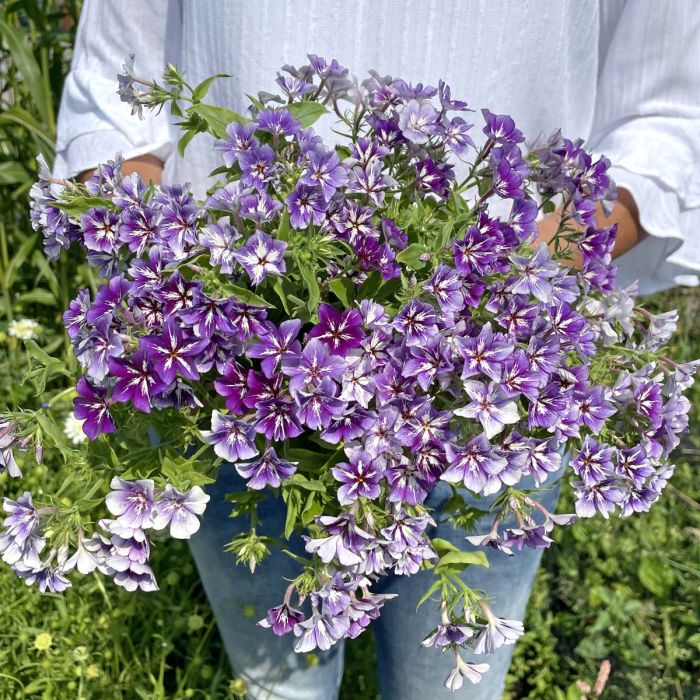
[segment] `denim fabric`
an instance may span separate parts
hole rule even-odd
[[[248,682],[250,699],[259,700],[333,700],[337,698],[343,671],[343,644],[338,644],[327,652],[317,654],[313,664],[293,651],[295,639],[290,636],[280,638],[256,625],[268,608],[280,603],[288,580],[299,574],[299,566],[288,556],[276,551],[261,563],[253,576],[245,567],[235,565],[234,555],[224,552],[224,545],[247,526],[245,520],[229,518],[231,504],[224,500],[225,493],[244,489],[244,484],[231,466],[223,465],[217,482],[208,489],[211,499],[199,532],[191,541],[191,548],[234,672]],[[433,579],[429,571],[411,577],[389,576],[374,586],[375,592],[396,593],[400,596],[387,602],[379,619],[373,623],[377,646],[379,684],[382,700],[419,700],[464,697],[474,700],[499,700],[514,648],[508,645],[492,655],[471,657],[473,661],[489,663],[491,667],[477,686],[468,683],[455,695],[441,685],[453,666],[453,655],[421,647],[420,642],[435,626],[439,616],[435,606],[429,602],[416,609],[418,602]],[[532,584],[542,553],[527,549],[511,557],[489,550],[490,568],[470,567],[463,576],[466,583],[489,594],[494,612],[502,618],[523,619]],[[270,496],[261,504],[259,533],[278,538],[284,527],[284,505]],[[464,534],[447,521],[438,524],[431,534],[465,547]],[[427,502],[434,509],[438,520],[440,506],[450,494],[449,486],[440,482]],[[556,486],[541,494],[540,500],[549,510],[554,511],[559,490]],[[487,516],[478,523],[479,533],[484,534],[490,529],[492,518]],[[303,542],[297,537],[289,548],[302,554]],[[549,477],[552,483],[559,474]],[[524,488],[532,485],[525,481]]]

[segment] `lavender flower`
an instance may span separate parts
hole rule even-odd
[[[157,500],[153,517],[152,527],[157,530],[168,528],[171,537],[178,539],[188,539],[199,530],[200,526],[199,516],[203,514],[210,498],[199,486],[195,486],[184,493],[177,490],[172,485],[168,485]]]
[[[248,274],[253,285],[258,285],[269,275],[282,275],[286,270],[284,255],[287,246],[286,242],[273,240],[270,236],[259,231],[248,239],[244,246],[235,251],[233,255],[244,268]]]

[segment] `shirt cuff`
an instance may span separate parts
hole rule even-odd
[[[118,130],[105,129],[79,135],[73,139],[61,150],[57,151],[53,168],[54,176],[60,178],[71,178],[84,171],[94,169],[100,164],[112,160],[119,154],[126,160],[147,154],[151,154],[165,162],[174,148],[169,140],[156,141],[135,146]]]
[[[625,287],[638,280],[641,294],[649,294],[679,285],[698,286],[700,269],[700,238],[695,234],[700,228],[700,208],[684,208],[677,192],[654,177],[639,174],[621,166],[612,166],[609,172],[618,186],[629,190],[638,208],[641,226],[648,235],[631,250],[615,260],[618,269],[618,286]]]

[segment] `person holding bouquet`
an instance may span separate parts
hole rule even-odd
[[[638,280],[641,293],[650,293],[679,284],[696,284],[700,261],[700,180],[700,10],[692,0],[673,0],[672,5],[634,0],[589,1],[580,3],[471,1],[448,3],[403,0],[292,3],[263,0],[179,2],[175,0],[104,2],[85,0],[71,69],[65,85],[59,121],[55,176],[89,178],[94,168],[120,152],[125,160],[122,173],[138,172],[145,182],[190,183],[199,197],[217,180],[208,174],[221,164],[212,136],[196,136],[183,157],[176,151],[177,128],[165,110],[146,113],[144,121],[133,119],[114,88],[125,54],[135,53],[135,72],[148,77],[160,76],[168,62],[178,64],[194,84],[217,72],[232,75],[211,85],[210,101],[243,113],[245,97],[268,85],[279,66],[305,61],[308,53],[333,58],[360,74],[375,68],[431,85],[443,78],[454,94],[513,118],[521,132],[532,138],[561,129],[564,134],[585,138],[587,147],[614,163],[608,174],[617,182],[617,202],[608,212],[599,204],[594,216],[597,229],[616,225],[617,286],[624,288]],[[192,550],[234,670],[248,682],[250,697],[327,700],[337,696],[343,669],[342,642],[319,654],[317,665],[294,653],[294,638],[271,636],[256,623],[279,599],[280,579],[297,576],[297,564],[278,551],[270,554],[253,577],[223,549],[241,529],[223,495],[241,489],[242,479],[222,467]],[[432,626],[427,606],[416,607],[427,586],[423,573],[409,577],[391,575],[376,590],[382,594],[400,594],[375,622],[381,694],[385,700],[449,696],[434,685],[452,668],[450,658],[420,653]],[[470,567],[464,576],[470,588],[486,590],[499,617],[491,632],[501,640],[482,681],[464,693],[468,698],[492,700],[500,697],[516,640],[542,550],[534,547],[512,557],[492,557],[491,568]],[[436,513],[435,536],[449,542],[465,536],[439,515],[451,492],[447,484],[439,482],[426,501]],[[261,509],[262,534],[277,538],[284,529],[284,510],[268,498]],[[560,215],[540,217],[538,240],[548,244],[556,237]],[[555,512],[558,487],[543,490],[538,501],[547,512]],[[323,120],[313,126],[328,144],[338,139]],[[492,521],[486,515],[477,525],[478,537],[487,535]],[[486,137],[475,128],[469,137],[481,148]],[[488,509],[489,500],[474,499],[475,508]],[[483,656],[464,657],[477,664]],[[570,264],[581,265],[575,254]]]

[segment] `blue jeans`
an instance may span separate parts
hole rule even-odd
[[[231,504],[224,500],[225,493],[244,490],[244,484],[231,465],[222,465],[218,479],[208,490],[212,498],[203,519],[201,530],[191,539],[191,548],[234,672],[248,682],[250,699],[331,700],[337,699],[343,672],[343,644],[339,643],[326,652],[317,652],[318,664],[308,664],[306,657],[293,652],[294,636],[277,637],[270,631],[256,625],[269,608],[280,603],[288,581],[298,575],[301,567],[285,554],[275,551],[260,564],[253,576],[245,566],[236,566],[234,555],[224,551],[224,546],[237,534],[248,527],[246,519],[230,519]],[[454,655],[420,647],[420,642],[439,622],[439,613],[434,603],[427,602],[416,610],[418,602],[434,579],[429,571],[409,577],[391,575],[374,585],[374,592],[398,594],[398,598],[388,601],[373,626],[377,646],[378,676],[382,700],[436,700],[456,697],[442,686],[453,665]],[[473,588],[485,590],[491,598],[491,606],[497,616],[512,619],[523,619],[532,585],[542,554],[541,550],[526,549],[512,557],[489,550],[490,568],[470,566],[464,574],[464,581]],[[491,667],[479,684],[472,686],[468,681],[457,695],[474,700],[499,700],[514,648],[511,644],[490,655],[463,655],[469,660],[489,663]],[[270,494],[259,506],[261,522],[257,533],[279,538],[284,529],[284,505]],[[446,522],[437,525],[431,534],[465,547],[464,533]],[[448,485],[440,482],[427,501],[439,517],[439,509],[451,493]],[[538,498],[548,510],[554,512],[559,488],[554,486]],[[485,534],[491,527],[492,517],[486,516],[478,524],[479,534]],[[303,542],[297,537],[289,548],[303,554]],[[525,479],[522,488],[532,487],[532,483]],[[548,483],[553,482],[559,474],[552,474]],[[483,508],[483,501],[474,503]]]

